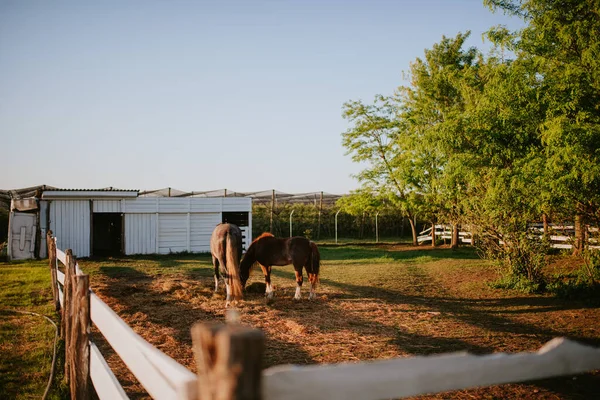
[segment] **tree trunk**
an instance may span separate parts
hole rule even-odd
[[[408,218],[411,228],[413,240],[413,245],[416,246],[418,245],[417,234],[415,222],[410,216]]]
[[[364,233],[365,217],[365,213],[363,213],[361,217],[360,230],[359,234],[359,238],[362,240],[364,237]]]
[[[544,240],[547,240],[548,238],[549,231],[547,215],[545,213],[542,215],[543,227],[543,236]]]
[[[573,245],[573,255],[581,255],[583,250],[584,242],[584,218],[581,212],[578,210],[574,221],[575,237]]]
[[[432,240],[431,246],[434,247],[436,247],[436,225],[434,222],[431,224],[432,228],[431,234]]]
[[[460,227],[458,224],[454,224],[452,228],[452,232],[451,249],[455,250],[458,249],[459,245],[459,233]]]

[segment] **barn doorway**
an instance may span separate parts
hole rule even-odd
[[[123,218],[121,213],[93,213],[92,218],[92,224],[93,228],[92,235],[92,254],[95,256],[118,256],[123,254],[123,242],[122,238],[123,230]]]
[[[239,227],[247,227],[249,224],[249,212],[222,212],[222,223],[230,223],[238,226]]]

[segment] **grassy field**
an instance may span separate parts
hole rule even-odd
[[[389,244],[363,246],[320,246],[323,263],[317,301],[307,301],[308,285],[303,289],[304,301],[292,301],[295,285],[292,266],[274,268],[272,279],[276,290],[275,303],[265,305],[263,278],[259,268],[253,269],[244,300],[239,307],[242,323],[263,329],[267,337],[264,367],[287,363],[304,364],[367,360],[468,350],[474,353],[533,351],[552,338],[562,336],[600,347],[600,309],[598,305],[489,288],[488,283],[497,278],[494,267],[479,259],[472,249],[452,250]],[[224,296],[213,292],[212,266],[208,255],[172,255],[168,256],[136,257],[80,261],[81,269],[90,274],[93,290],[105,301],[137,332],[154,345],[190,369],[195,370],[189,328],[197,321],[224,320]],[[513,384],[445,393],[420,398],[500,399],[511,398],[558,399],[587,399],[600,396],[600,374],[596,372],[575,377],[564,377],[521,384]],[[95,338],[131,398],[147,398],[142,388],[97,333]],[[47,301],[46,312],[51,313],[45,275],[39,282],[42,293],[37,298]],[[1,275],[3,287],[9,284],[13,275]],[[28,268],[45,270],[44,265],[33,263]],[[0,270],[26,267],[0,265]],[[570,265],[563,259],[557,266]]]
[[[19,399],[41,398],[46,388],[50,374],[55,334],[55,327],[42,317],[15,313],[14,310],[33,312],[47,316],[58,323],[58,318],[51,303],[52,295],[47,260],[38,262],[0,263],[0,391],[2,398]],[[53,399],[68,398],[61,382],[62,370],[59,366],[48,398]]]

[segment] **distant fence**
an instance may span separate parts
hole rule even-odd
[[[558,249],[572,249],[575,236],[575,230],[574,225],[562,224],[547,224],[547,239],[550,243],[550,247]],[[598,237],[599,229],[594,227],[586,227],[586,235],[587,247],[591,249],[600,249],[600,241]],[[452,225],[439,224],[435,226],[435,235],[437,240],[451,240],[452,236]],[[544,237],[544,226],[540,223],[532,223],[527,226],[532,235],[541,239]],[[417,240],[419,244],[432,241],[432,228],[431,226],[419,233]],[[473,237],[471,232],[465,231],[459,231],[459,243],[473,244]]]
[[[552,248],[563,249],[572,249],[575,236],[575,229],[574,225],[564,224],[547,224],[548,234],[548,239]],[[585,232],[587,240],[587,247],[593,249],[600,249],[600,242],[596,236],[598,235],[599,229],[595,227],[586,227]],[[529,230],[537,234],[540,239],[544,237],[544,225],[540,223],[533,224],[529,224]]]
[[[453,227],[450,225],[443,225],[435,225],[435,236],[437,240],[451,240],[452,238]],[[420,232],[417,238],[417,241],[419,244],[433,241],[432,240],[432,232],[433,228],[431,226],[421,232]],[[472,244],[472,236],[471,232],[465,231],[459,231],[459,242],[465,244]]]
[[[92,397],[92,385],[100,399],[128,399],[127,395],[109,367],[96,345],[90,339],[89,334],[92,322],[153,399],[196,400],[263,399],[269,400],[372,399],[405,397],[409,396],[582,373],[600,368],[600,349],[576,343],[563,338],[553,339],[535,353],[497,354],[477,356],[464,353],[400,358],[378,361],[307,366],[278,366],[261,371],[264,337],[262,331],[235,324],[197,324],[192,327],[192,336],[198,374],[194,374],[140,337],[89,289],[89,277],[83,273],[70,250],[62,251],[56,248],[56,240],[48,231],[47,240],[54,301],[57,309],[61,311],[61,334],[65,341],[65,376],[69,383],[72,399],[88,399]],[[58,261],[64,266],[65,273],[58,270]]]

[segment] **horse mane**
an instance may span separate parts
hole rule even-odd
[[[269,232],[265,232],[263,233],[255,239],[254,239],[252,243],[254,243],[261,239],[265,237],[273,237],[275,236],[271,233]]]

